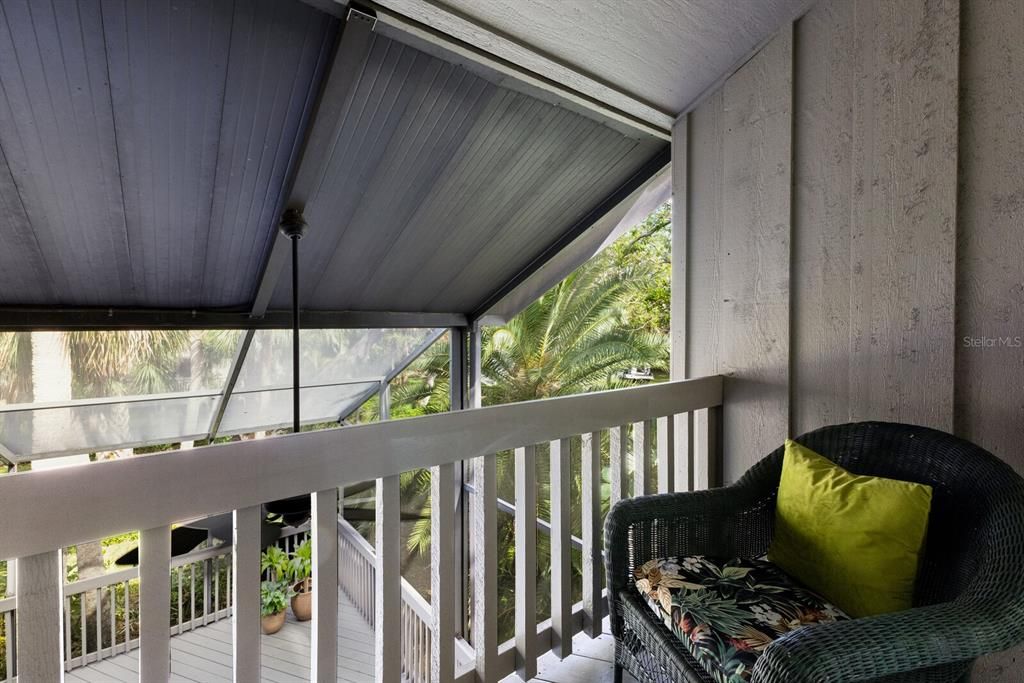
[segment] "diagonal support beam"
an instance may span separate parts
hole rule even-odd
[[[335,136],[342,114],[353,94],[354,86],[359,76],[360,68],[372,44],[375,19],[356,10],[349,10],[331,63],[324,75],[320,92],[308,124],[303,143],[285,186],[285,194],[288,198],[283,209],[303,210],[309,200],[318,190],[325,166],[329,159],[330,141]],[[252,317],[260,317],[266,312],[280,276],[288,260],[290,247],[288,238],[276,232],[276,237],[260,279],[253,302]]]

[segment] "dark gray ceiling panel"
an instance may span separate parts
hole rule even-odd
[[[7,163],[0,171],[6,259],[20,264],[20,275],[0,291],[2,304],[176,308],[219,308],[248,304],[276,225],[286,171],[293,160],[336,32],[336,20],[298,2],[256,1],[84,0],[75,4],[5,0],[0,7],[0,145]]]
[[[56,4],[14,0],[0,4],[0,142],[24,209],[23,219],[29,224],[48,267],[6,289],[2,298],[9,303],[64,303],[80,305],[102,305],[130,300],[133,285],[108,80],[103,32],[98,2]],[[28,243],[3,245],[13,251],[23,249]]]
[[[363,310],[468,312],[506,282],[648,161],[665,143],[653,138],[627,135],[595,119],[501,85],[479,70],[472,71],[376,34],[343,114],[320,187],[304,208],[310,230],[300,245],[302,307],[315,310]],[[271,302],[272,309],[289,304],[290,284],[282,279]]]

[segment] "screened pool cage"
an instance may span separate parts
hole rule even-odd
[[[292,425],[292,334],[290,330],[206,330],[137,332],[89,331],[70,333],[15,332],[14,344],[27,356],[11,381],[46,386],[32,401],[0,404],[0,455],[12,463],[62,456],[185,442],[276,429]],[[445,328],[406,328],[402,329],[311,329],[300,331],[300,413],[303,425],[338,422],[355,411],[447,332]],[[60,335],[48,340],[40,335]]]

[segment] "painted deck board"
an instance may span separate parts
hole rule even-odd
[[[171,681],[175,683],[213,683],[232,680],[231,623],[227,619],[171,637]],[[310,664],[311,622],[297,622],[289,613],[288,621],[280,632],[271,636],[261,636],[261,680],[273,683],[291,683],[310,680]],[[345,595],[339,592],[339,629],[338,680],[350,683],[368,683],[373,680],[373,633]],[[139,651],[135,650],[69,672],[65,678],[69,681],[99,683],[138,681]]]

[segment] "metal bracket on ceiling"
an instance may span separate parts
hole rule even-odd
[[[361,21],[369,24],[371,32],[375,29],[377,19],[371,10],[364,9],[355,5],[351,5],[346,16],[346,21]]]

